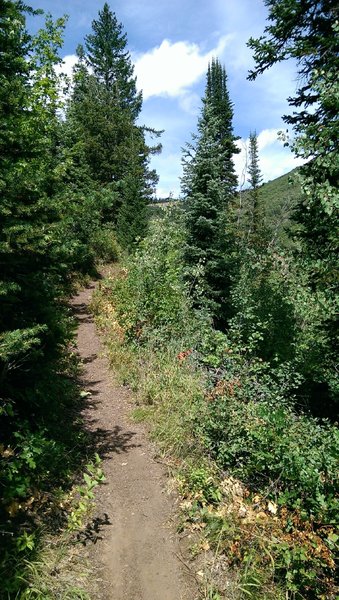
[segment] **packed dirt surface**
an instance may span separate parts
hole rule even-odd
[[[103,464],[106,480],[97,493],[96,513],[92,523],[83,534],[83,541],[94,567],[94,578],[97,582],[95,599],[106,600],[195,600],[198,596],[195,580],[185,567],[173,521],[174,499],[166,492],[166,476],[162,465],[154,460],[152,450],[142,426],[131,421],[128,415],[131,410],[130,392],[115,382],[102,348],[88,307],[95,285],[91,285],[71,300],[79,322],[78,335],[78,351],[84,365],[82,385],[90,394],[85,411],[84,418],[94,437]]]

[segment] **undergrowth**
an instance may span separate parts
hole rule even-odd
[[[123,383],[127,383],[136,392],[137,404],[133,417],[151,423],[151,435],[157,442],[161,452],[176,473],[177,485],[182,497],[182,528],[200,536],[192,552],[205,554],[206,566],[199,574],[203,597],[212,599],[313,600],[334,600],[338,591],[335,581],[335,560],[338,538],[335,530],[337,510],[337,461],[339,442],[336,426],[315,418],[296,407],[295,391],[301,380],[287,361],[273,366],[256,357],[229,335],[214,330],[206,309],[195,310],[190,301],[182,255],[182,228],[179,215],[171,213],[168,217],[153,221],[149,236],[142,242],[138,251],[114,277],[103,282],[93,300],[93,310],[104,333],[109,357]]]
[[[59,349],[58,356],[41,359],[38,373],[28,369],[21,383],[16,382],[15,395],[2,404],[0,415],[2,426],[2,441],[0,445],[1,472],[0,477],[1,492],[0,511],[0,561],[1,599],[30,599],[43,600],[60,598],[79,599],[87,597],[77,579],[84,585],[86,577],[75,573],[72,580],[72,568],[76,570],[73,545],[76,536],[89,519],[94,498],[93,490],[103,479],[95,442],[83,421],[81,414],[89,393],[80,384],[81,366],[77,355],[71,344],[74,327],[73,318],[69,315],[67,319],[69,332],[63,345]]]

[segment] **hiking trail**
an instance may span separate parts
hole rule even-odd
[[[173,521],[174,500],[166,490],[166,476],[163,466],[154,460],[151,445],[148,441],[143,425],[132,422],[129,416],[132,407],[130,391],[116,382],[105,357],[89,306],[96,285],[93,283],[73,297],[71,304],[78,320],[77,347],[83,366],[81,381],[84,390],[90,392],[83,415],[85,422],[96,442],[106,479],[105,483],[97,488],[95,513],[92,525],[85,533],[85,543],[89,559],[93,565],[99,591],[95,595],[96,600],[197,600],[197,587],[194,578],[185,566]]]

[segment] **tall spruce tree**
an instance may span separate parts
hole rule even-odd
[[[233,108],[228,94],[226,70],[215,58],[208,68],[205,94],[201,114],[198,123],[198,133],[193,138],[193,143],[187,145],[183,160],[184,173],[182,180],[182,187],[186,200],[187,211],[186,216],[187,238],[186,261],[192,267],[203,266],[203,275],[199,282],[200,293],[202,285],[203,299],[207,302],[219,325],[224,325],[229,311],[230,272],[228,254],[230,250],[227,226],[227,210],[236,190],[237,181],[232,156],[238,152],[232,124]],[[198,288],[193,291],[197,301]]]
[[[109,5],[105,3],[103,9],[99,12],[98,19],[92,21],[92,28],[93,32],[85,37],[85,44],[87,64],[91,67],[96,78],[100,83],[104,83],[107,90],[114,96],[115,102],[121,108],[128,108],[134,121],[139,114],[142,104],[142,96],[141,92],[137,92],[136,85],[136,79],[134,76],[134,68],[132,64],[130,54],[126,49],[127,45],[127,35],[123,32],[123,28],[122,24],[118,22],[116,15],[110,10]]]
[[[57,293],[56,283],[58,279],[60,257],[56,232],[59,219],[59,206],[54,195],[59,183],[57,150],[58,140],[58,83],[54,68],[59,61],[57,54],[62,42],[61,35],[64,24],[62,19],[55,24],[47,17],[46,28],[33,37],[28,35],[25,23],[26,12],[35,14],[20,2],[1,0],[0,59],[0,213],[0,298],[1,302],[0,319],[0,379],[9,378],[15,370],[32,359],[37,348],[53,346],[58,327],[54,302]]]
[[[265,0],[269,13],[270,24],[265,28],[264,35],[258,39],[251,38],[248,44],[254,52],[255,67],[249,74],[249,79],[253,80],[259,75],[275,64],[292,57],[296,60],[300,84],[294,97],[288,99],[289,105],[297,110],[283,117],[286,123],[294,128],[295,138],[291,145],[296,155],[309,161],[301,169],[305,194],[297,212],[297,218],[301,225],[300,234],[307,249],[309,264],[314,282],[321,287],[334,284],[336,270],[337,248],[337,225],[339,164],[337,150],[337,142],[339,134],[338,104],[339,34],[338,15],[338,4],[333,0],[310,0],[305,3],[295,0]]]
[[[160,146],[150,147],[145,143],[145,131],[156,136],[161,133],[138,125],[136,121],[142,107],[142,94],[136,90],[136,80],[133,75],[134,70],[129,53],[126,49],[127,38],[115,14],[110,11],[109,6],[105,4],[97,19],[92,22],[92,33],[86,36],[84,47],[79,46],[78,51],[79,61],[75,68],[74,79],[75,83],[67,114],[71,155],[78,164],[83,164],[82,173],[88,173],[96,186],[109,188],[111,200],[104,208],[103,219],[111,222],[119,228],[118,235],[124,245],[132,245],[133,240],[144,235],[146,221],[145,212],[156,181],[156,175],[149,167],[150,154],[160,151]],[[131,186],[132,172],[134,180]]]

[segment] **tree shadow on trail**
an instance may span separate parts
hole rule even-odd
[[[94,321],[94,317],[89,312],[88,305],[84,302],[77,303],[73,301],[71,305],[71,309],[74,316],[80,324],[84,324],[93,323]]]
[[[101,532],[104,526],[108,526],[112,524],[108,517],[107,513],[104,513],[103,517],[97,517],[93,518],[91,522],[87,524],[85,530],[79,532],[76,537],[76,541],[81,543],[83,546],[87,546],[89,543],[94,544],[103,539]]]
[[[91,445],[102,459],[107,458],[115,454],[125,454],[133,448],[139,447],[142,445],[140,444],[131,443],[137,432],[123,430],[120,426],[116,425],[111,429],[98,428],[88,432]]]

